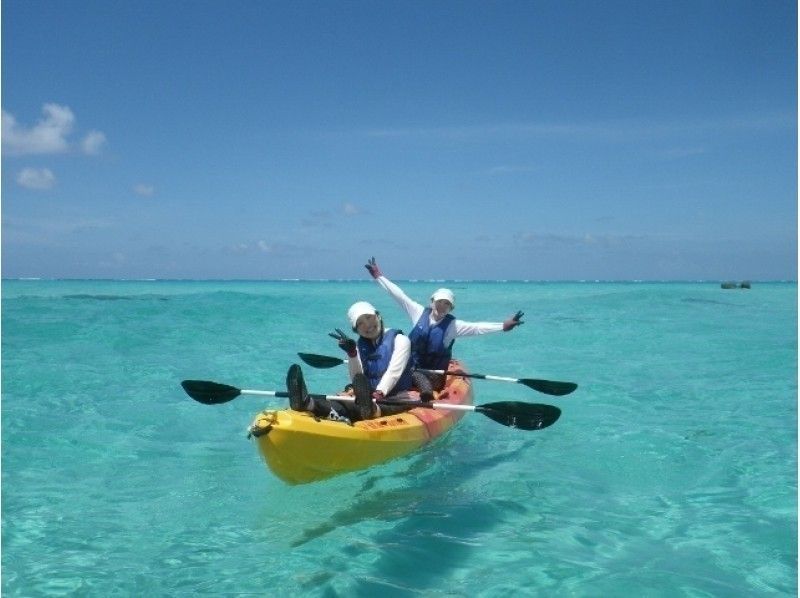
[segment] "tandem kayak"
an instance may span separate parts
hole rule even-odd
[[[433,402],[433,407],[417,407],[402,413],[357,422],[352,425],[316,418],[312,414],[289,409],[261,411],[249,428],[269,469],[280,479],[290,484],[302,484],[321,480],[341,474],[359,470],[409,454],[444,434],[462,418],[466,410],[446,407],[450,405],[472,405],[473,397],[471,379],[458,375],[448,375],[443,389]],[[447,370],[464,372],[463,365],[454,359]]]

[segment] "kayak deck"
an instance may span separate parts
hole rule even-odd
[[[350,424],[315,418],[312,414],[290,410],[266,410],[256,415],[250,430],[268,467],[277,477],[290,484],[303,484],[362,469],[408,454],[442,435],[460,420],[465,412],[418,407],[405,412]],[[468,378],[454,375],[447,377],[445,386],[434,402],[472,405],[472,385]],[[452,361],[449,370],[464,370],[459,362]]]

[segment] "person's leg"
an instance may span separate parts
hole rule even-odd
[[[416,370],[412,372],[412,381],[414,385],[419,391],[420,399],[427,402],[433,400],[434,397],[433,392],[433,386],[428,374]]]
[[[420,393],[413,391],[400,391],[385,398],[388,400],[402,402],[410,402],[410,405],[404,405],[400,404],[396,405],[380,405],[381,413],[382,416],[389,415],[394,415],[405,412],[418,406],[421,398]]]
[[[287,388],[291,410],[309,412],[318,417],[350,423],[349,413],[345,405],[336,401],[328,401],[324,399],[313,399],[308,394],[301,369],[299,365],[293,364],[287,373]]]
[[[360,420],[372,419],[375,416],[376,406],[372,399],[372,393],[369,382],[364,374],[358,373],[353,377],[353,388],[355,396],[355,403],[356,411]]]
[[[329,419],[335,421],[341,421],[350,424],[352,421],[351,411],[346,404],[338,401],[332,401],[312,399],[313,407],[310,412],[317,417]]]
[[[446,378],[446,374],[431,373],[428,374],[432,387],[434,391],[440,391],[444,389]]]
[[[287,390],[289,397],[290,409],[297,411],[309,411],[312,403],[312,401],[308,394],[301,369],[299,365],[293,364],[287,372],[286,381]]]

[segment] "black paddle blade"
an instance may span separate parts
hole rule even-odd
[[[569,382],[563,382],[533,379],[520,379],[518,382],[530,388],[546,394],[557,396],[561,396],[569,394],[577,389],[577,384]]]
[[[298,353],[300,359],[312,367],[323,369],[324,368],[331,368],[343,364],[345,360],[334,357],[322,355],[303,353]]]
[[[483,414],[497,422],[504,425],[525,430],[538,430],[548,427],[557,421],[562,411],[554,406],[543,404],[534,404],[519,402],[513,402],[505,401],[476,406],[475,410]]]
[[[194,380],[183,380],[181,385],[185,391],[190,397],[199,402],[205,404],[218,404],[228,402],[234,399],[241,394],[240,389],[227,385],[208,381]]]

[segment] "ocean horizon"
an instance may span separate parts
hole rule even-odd
[[[496,279],[402,278],[394,278],[394,282],[425,283],[475,283],[568,284],[586,284],[603,283],[636,284],[645,283],[662,284],[685,283],[720,284],[726,282],[747,282],[760,284],[781,283],[797,283],[797,279],[613,279],[567,279],[563,280],[549,279]],[[95,278],[3,277],[1,281],[81,281],[90,282],[97,281],[120,282],[277,282],[346,282],[351,283],[370,282],[360,278],[178,278]]]

